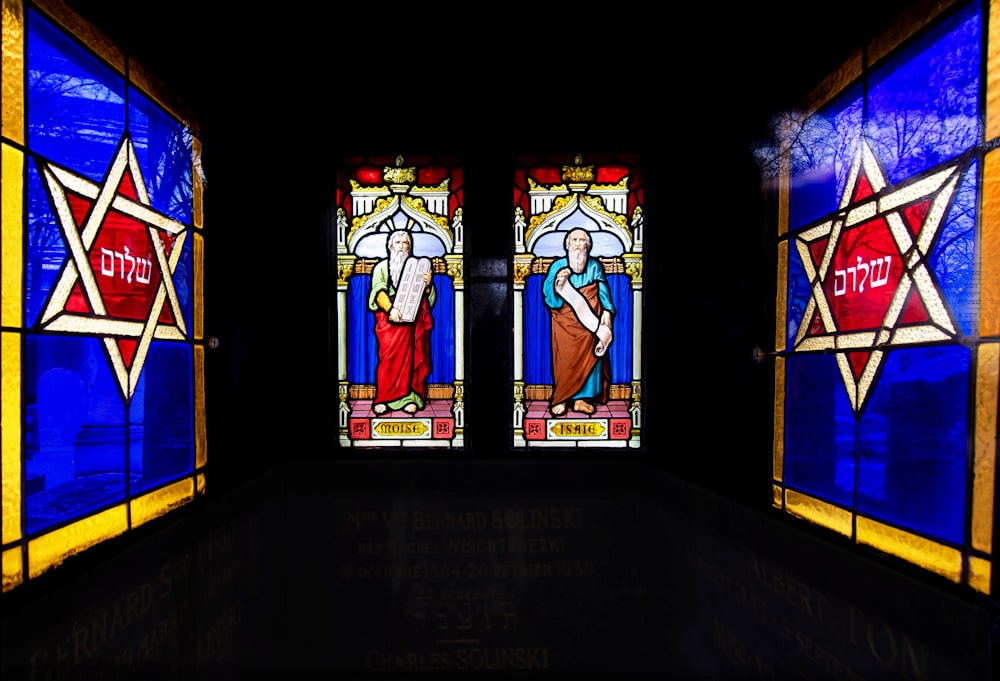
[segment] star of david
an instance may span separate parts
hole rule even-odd
[[[186,226],[152,208],[131,139],[125,134],[102,184],[50,163],[40,163],[40,171],[49,191],[53,210],[69,253],[39,320],[41,329],[100,337],[110,364],[125,401],[133,397],[152,339],[184,340],[187,332],[173,279],[188,232]]]
[[[910,183],[888,188],[883,168],[867,144],[863,141],[855,155],[836,216],[797,233],[793,241],[806,271],[811,292],[793,344],[795,350],[836,350],[835,357],[854,412],[862,410],[872,391],[888,349],[930,341],[953,339],[958,334],[946,302],[942,298],[927,260],[948,211],[961,176],[957,163]]]

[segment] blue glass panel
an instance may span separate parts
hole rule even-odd
[[[125,410],[103,349],[98,340],[86,337],[41,336],[29,334],[25,342],[24,380],[26,413],[31,414],[29,431],[25,436],[34,446],[26,450],[26,524],[29,534],[81,517],[98,508],[123,499],[125,494],[126,464]]]
[[[955,196],[954,203],[947,217],[935,246],[930,255],[930,264],[936,278],[958,323],[965,334],[970,334],[979,316],[978,293],[975,288],[976,240],[976,222],[978,194],[976,190],[978,163],[973,162],[964,176]]]
[[[125,128],[124,84],[121,78],[35,12],[28,10],[26,70],[27,78],[28,144],[34,151],[97,182],[104,176]]]
[[[27,167],[27,219],[25,275],[25,322],[29,327],[35,323],[45,303],[52,286],[64,263],[67,253],[62,233],[52,212],[47,194],[35,163],[29,163]]]
[[[966,486],[966,436],[968,431],[969,351],[960,345],[898,350],[888,353],[886,363],[861,425],[862,440],[861,467],[875,476],[884,476],[883,486],[858,496],[858,510],[955,543],[962,542]]]
[[[525,381],[530,384],[551,384],[553,380],[551,361],[551,320],[549,312],[544,303],[542,288],[545,275],[532,275],[526,279],[523,299],[525,338],[524,371]],[[613,341],[608,351],[612,383],[630,384],[632,379],[632,291],[630,278],[623,274],[609,274],[607,278],[612,300],[616,310],[613,323],[614,333]]]
[[[802,319],[811,296],[811,292],[808,279],[798,251],[790,245],[789,252],[787,320],[787,346],[791,347],[801,324],[809,321]]]
[[[807,119],[794,137],[791,150],[790,229],[796,229],[812,222],[837,209],[862,129],[862,96],[860,87],[854,87]]]
[[[179,302],[182,308],[185,326],[190,336],[193,328],[193,235],[189,232],[172,278]]]
[[[192,166],[191,135],[187,129],[144,96],[130,87],[129,94],[129,128],[152,207],[186,224],[190,224],[192,212]]]
[[[978,3],[971,3],[895,57],[872,78],[869,95],[867,130],[872,149],[885,168],[890,184],[895,184],[959,154],[978,141],[979,128],[980,22]]]
[[[349,356],[348,369],[348,380],[353,383],[374,383],[378,357],[376,348],[375,319],[367,306],[371,277],[365,273],[350,277],[348,292],[348,316],[353,320],[347,331]],[[445,384],[454,382],[455,316],[455,297],[451,281],[446,275],[436,274],[434,278],[437,299],[431,309],[433,324],[431,335],[432,368],[427,382]]]
[[[786,376],[784,481],[790,486],[834,502],[849,506],[853,502],[854,482],[853,470],[855,421],[846,391],[834,358],[830,355],[791,355],[786,362]]]
[[[451,384],[455,379],[454,363],[455,341],[454,314],[455,299],[453,287],[450,278],[445,275],[437,274],[434,278],[436,294],[436,301],[431,310],[434,327],[431,335],[432,351],[432,369],[428,379],[428,383]]]
[[[524,372],[526,384],[545,384],[549,385],[553,383],[550,348],[551,324],[549,312],[543,303],[542,285],[544,280],[544,275],[534,275],[527,278],[524,295],[524,325],[526,330],[525,337],[525,361]]]
[[[374,384],[375,368],[377,357],[375,350],[374,317],[368,312],[367,301],[371,278],[369,274],[357,274],[348,279],[348,318],[356,321],[348,325],[347,334],[347,352],[349,360],[347,364],[347,379],[353,384]]]
[[[632,347],[633,343],[631,333],[633,327],[632,320],[632,297],[631,280],[629,276],[622,274],[611,274],[607,277],[611,295],[615,305],[616,311],[613,323],[615,338],[608,350],[611,368],[611,383],[630,384],[632,377]]]
[[[194,463],[193,400],[192,367],[193,361],[191,345],[157,342],[151,344],[140,382],[132,401],[130,417],[142,436],[133,440],[131,452],[131,471],[140,477],[133,483],[133,491],[138,492],[192,472]]]

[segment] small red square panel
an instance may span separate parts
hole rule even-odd
[[[433,418],[433,426],[432,437],[436,439],[449,439],[453,437],[454,425],[454,419],[450,418]]]
[[[544,440],[546,437],[545,419],[525,419],[524,426],[525,438],[528,440]]]
[[[349,431],[351,439],[370,439],[371,437],[370,420],[366,418],[358,418],[354,419],[349,419]]]
[[[621,440],[630,438],[631,424],[631,419],[620,418],[618,419],[609,419],[609,439],[614,440]]]

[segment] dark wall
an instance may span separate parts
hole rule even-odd
[[[200,113],[206,176],[206,333],[221,341],[206,362],[211,483],[226,489],[282,458],[357,456],[336,447],[335,339],[331,333],[335,287],[327,241],[336,158],[346,152],[453,153],[465,158],[469,344],[467,458],[517,458],[509,449],[510,337],[508,276],[511,160],[518,151],[640,152],[647,162],[645,347],[647,419],[641,459],[744,500],[765,504],[769,493],[771,430],[771,365],[752,360],[754,346],[770,349],[773,332],[772,246],[752,145],[766,137],[770,116],[795,102],[904,3],[848,3],[826,17],[804,16],[793,2],[756,3],[725,10],[696,6],[679,18],[642,17],[613,34],[596,18],[562,8],[519,14],[509,5],[478,14],[405,15],[338,8],[332,18],[299,14],[290,7],[209,16],[195,3],[73,3],[140,58]],[[865,8],[865,22],[849,5]]]

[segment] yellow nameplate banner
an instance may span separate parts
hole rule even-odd
[[[607,419],[582,419],[578,420],[568,419],[553,419],[548,422],[549,439],[557,438],[590,439],[608,439],[608,428]]]
[[[431,439],[431,426],[430,419],[418,418],[407,418],[403,419],[372,419],[372,439],[391,439],[404,437],[410,439]]]

